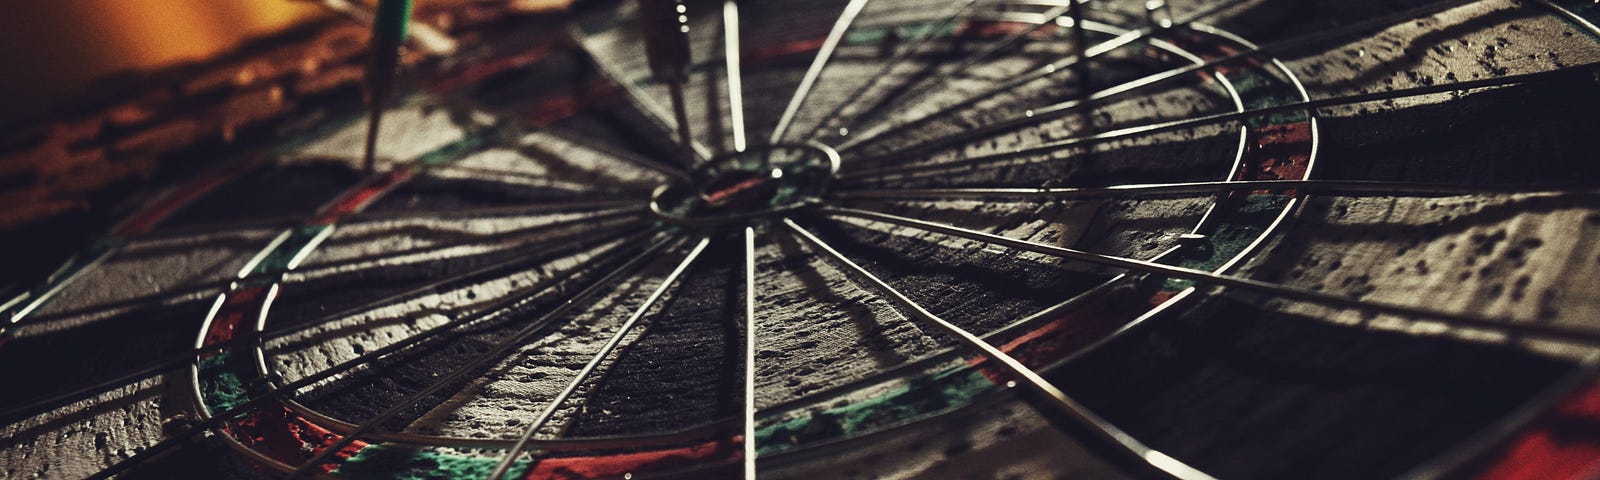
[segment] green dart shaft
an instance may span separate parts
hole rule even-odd
[[[401,49],[408,35],[413,6],[413,0],[380,0],[374,19],[370,49],[371,58],[366,75],[367,99],[369,106],[369,125],[363,160],[364,170],[370,174],[376,171],[376,146],[382,114],[391,94],[399,66]]]
[[[389,39],[395,44],[403,43],[408,35],[413,6],[413,0],[381,0],[375,15],[373,30],[375,43],[381,39]]]

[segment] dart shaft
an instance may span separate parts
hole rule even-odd
[[[408,35],[413,0],[381,0],[375,15],[372,30],[371,57],[366,74],[366,93],[369,110],[368,133],[363,156],[363,168],[369,174],[376,172],[376,145],[383,112],[392,92],[399,66],[401,49]]]
[[[693,148],[693,139],[689,124],[687,108],[684,98],[682,82],[671,82],[668,83],[679,140],[679,153],[684,163],[689,166],[694,166],[696,162],[695,152]]]
[[[409,33],[410,19],[413,8],[413,0],[381,0],[375,15],[373,30],[374,38],[392,39],[395,43],[404,42]]]
[[[666,83],[681,82],[687,80],[687,70],[690,60],[690,48],[687,34],[686,9],[681,3],[673,0],[640,0],[640,25],[645,42],[645,49],[652,76],[657,81]]]
[[[696,163],[692,133],[688,124],[688,115],[683,93],[683,84],[687,79],[687,70],[691,60],[688,36],[686,8],[681,2],[674,0],[639,0],[641,29],[645,43],[646,55],[653,79],[668,86],[677,130],[680,156],[686,165],[692,166]]]

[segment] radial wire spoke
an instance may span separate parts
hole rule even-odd
[[[644,211],[642,206],[603,212],[577,219],[565,220],[465,239],[457,240],[410,248],[372,253],[329,262],[304,264],[302,270],[320,269],[352,265],[373,261],[478,244],[509,241],[527,238],[531,239],[547,230],[564,227],[575,224],[639,214]],[[204,294],[226,289],[238,282],[281,278],[284,272],[250,274],[237,278],[229,278],[182,289],[175,292],[170,291],[138,296],[97,305],[30,317],[29,323],[45,322],[96,314],[122,309],[159,305],[164,302],[189,296]],[[513,248],[566,238],[558,237],[553,239],[526,240],[516,244]],[[613,231],[621,226],[601,229],[601,231]]]
[[[682,165],[664,163],[648,159],[636,153],[627,151],[595,140],[575,131],[554,125],[541,127],[538,131],[571,143],[591,152],[595,153],[609,161],[613,161],[644,168],[655,173],[679,179],[689,179],[689,175],[681,169]],[[656,118],[650,118],[649,121],[656,122]]]
[[[922,29],[911,43],[900,50],[882,65],[880,71],[886,73],[891,72],[918,51],[934,37],[934,32],[941,31],[953,24],[960,15],[975,4],[977,0],[964,0],[943,18]],[[855,104],[855,100],[863,99],[868,91],[889,75],[874,75],[867,82],[845,97],[847,100],[839,103],[825,115],[818,123],[809,139],[816,140],[828,123],[838,117],[848,107]],[[850,124],[844,127],[846,131],[857,124],[857,119],[851,119]],[[902,96],[896,95],[884,101]]]
[[[618,328],[607,342],[592,356],[590,361],[580,370],[564,389],[548,402],[546,406],[527,427],[517,441],[506,454],[487,478],[491,480],[499,480],[506,474],[539,429],[543,427],[566,400],[581,387],[589,376],[612,352],[676,281],[694,262],[702,253],[710,242],[710,237],[702,237],[691,251],[626,320]]]
[[[1280,104],[1276,106],[1216,114],[1126,128],[1088,135],[1071,137],[1009,152],[976,156],[958,161],[864,170],[838,176],[839,180],[844,180],[954,168],[1054,151],[1074,147],[1100,144],[1127,138],[1185,129],[1218,123],[1250,119],[1278,113],[1307,110],[1315,110],[1328,107],[1395,99],[1482,88],[1512,86],[1594,74],[1600,62],[1565,67],[1541,72],[1510,75],[1500,77],[1433,85]]]
[[[529,298],[513,297],[499,303],[493,311],[473,315],[469,318],[438,325],[384,347],[370,351],[313,374],[280,386],[273,386],[267,391],[240,403],[233,408],[212,414],[208,420],[175,434],[90,477],[92,479],[106,479],[159,456],[185,443],[197,435],[218,427],[235,417],[252,411],[279,397],[316,383],[348,370],[421,342],[447,330],[475,323],[492,317],[494,313],[506,311],[529,302]],[[659,240],[644,251],[591,285],[590,290],[607,284],[616,277],[628,272],[649,257],[671,243],[672,237],[666,237]],[[542,284],[544,289],[554,286],[560,279],[552,278]],[[567,302],[556,308],[560,310],[567,307],[573,302]],[[553,315],[545,314],[540,320],[545,321]]]
[[[332,320],[375,308],[401,299],[433,292],[441,286],[501,270],[503,266],[492,266],[433,282],[424,286],[351,308],[325,315],[308,322],[301,322],[262,332],[259,337],[251,333],[241,333],[232,339],[166,357],[138,370],[71,391],[32,401],[0,413],[0,424],[7,424],[59,407],[95,393],[119,386],[192,362],[197,355],[208,355],[237,347],[253,347],[258,340],[269,341],[320,326]],[[592,244],[592,238],[585,236],[564,239],[566,244],[550,248],[533,257],[535,263],[541,263]],[[621,252],[625,246],[652,233],[643,232],[623,238],[621,244],[606,252]],[[491,312],[503,305],[510,305],[518,299],[512,298],[486,308],[481,312]],[[533,293],[545,287],[542,282],[525,290]]]
[[[1028,36],[1051,23],[1041,22],[1012,33],[997,43],[964,58],[962,62],[950,70],[943,72],[929,81],[921,84],[933,88],[943,84],[944,80],[952,76],[959,74],[976,65],[990,56],[1013,47]],[[1044,19],[1053,19],[1061,17],[1074,9],[1079,0],[1065,0],[1064,5],[1057,6],[1041,14]],[[915,91],[907,96],[912,99],[918,98],[922,91]],[[1075,53],[1080,55],[1084,52],[1080,51]]]
[[[756,457],[755,388],[755,300],[756,296],[755,283],[756,266],[755,245],[755,230],[751,227],[746,227],[744,231],[745,263],[745,275],[744,375],[742,451],[743,475],[744,480],[756,480]]]
[[[821,211],[828,215],[857,218],[924,230],[1051,256],[1116,268],[1166,276],[1226,287],[1232,287],[1283,298],[1380,313],[1437,320],[1455,326],[1493,330],[1563,341],[1588,346],[1600,346],[1600,332],[1517,320],[1512,318],[1485,317],[1469,313],[1452,313],[1420,307],[1365,300],[1229,275],[1117,256],[1100,254],[1005,237],[946,224],[914,219],[866,210],[831,207]]]
[[[1230,0],[1204,7],[1175,20],[1172,25],[1160,29],[1150,26],[1124,33],[1066,58],[1004,82],[997,86],[938,109],[933,112],[910,121],[873,134],[852,139],[838,146],[840,152],[850,151],[866,142],[908,129],[983,100],[1012,90],[1028,83],[1051,76],[1059,72],[1075,70],[1084,62],[1104,55],[1148,37],[1156,31],[1185,26],[1235,6],[1255,0]],[[862,119],[853,119],[849,126],[854,127]]]
[[[412,210],[356,213],[343,217],[342,223],[380,219],[443,217],[474,217],[516,214],[539,213],[568,209],[579,210],[593,208],[618,207],[639,203],[637,198],[619,198],[565,202],[542,203],[525,205],[461,208],[441,210]],[[232,221],[158,229],[145,233],[123,237],[138,240],[227,233],[248,229],[278,229],[291,227],[305,222],[306,215],[280,215],[272,217],[240,221]]]
[[[655,134],[664,136],[670,145],[681,146],[676,134],[678,128],[675,121],[668,121],[675,115],[664,107],[641,88],[627,81],[626,77],[614,71],[607,65],[597,60],[604,57],[603,52],[587,52],[588,46],[583,42],[577,42],[588,54],[591,63],[612,83],[624,91],[629,102],[638,109],[651,124],[658,130]],[[672,172],[673,177],[685,178],[688,176],[686,166],[679,163],[658,163],[653,169]],[[690,147],[701,163],[712,157],[711,151],[702,142],[692,141]],[[637,157],[630,155],[618,155],[619,159],[636,159]],[[592,147],[597,151],[606,151],[601,147]],[[584,148],[592,148],[589,144],[584,143]]]
[[[1097,440],[1115,447],[1142,465],[1168,476],[1181,479],[1208,479],[1212,477],[1142,443],[1090,411],[1028,367],[981,338],[931,313],[790,219],[784,219],[784,223],[800,237],[848,268],[857,277],[873,285],[878,291],[891,300],[909,317],[918,318],[960,341],[964,345],[999,364],[1031,389],[1069,416],[1072,420],[1095,434]]]
[[[1132,92],[1184,78],[1194,73],[1203,73],[1231,62],[1268,53],[1280,53],[1317,44],[1324,41],[1391,25],[1397,22],[1459,6],[1477,2],[1482,0],[1447,0],[1361,22],[1264,45],[1204,62],[1159,72],[1095,92],[1081,99],[1077,99],[1027,110],[1031,113],[996,121],[961,135],[941,138],[899,149],[896,154],[879,160],[913,156],[944,146],[969,142],[974,139],[1010,130],[1020,126],[1066,115],[1086,107],[1090,107]],[[842,146],[837,150],[843,153],[861,145],[859,141],[854,144]]]
[[[677,110],[685,107],[681,104],[674,108],[674,113],[666,113],[661,106],[648,96],[641,88],[631,85],[622,87],[637,106],[661,129],[661,134],[670,138],[669,142],[674,145],[680,144],[680,135],[674,132],[680,131],[679,122],[674,120],[669,124],[665,118],[678,118]],[[704,162],[712,156],[711,152],[702,142],[692,139],[690,147],[698,162]],[[688,166],[673,163],[674,167],[664,167],[680,173],[674,176],[684,177]]]
[[[872,199],[909,199],[933,201],[953,199],[986,198],[1065,199],[1150,194],[1209,194],[1248,191],[1284,192],[1290,191],[1348,196],[1446,196],[1500,193],[1509,194],[1538,194],[1589,195],[1600,194],[1600,187],[1575,186],[1569,187],[1534,185],[1484,184],[1476,185],[1409,182],[1344,180],[1249,180],[1245,181],[1229,181],[1128,184],[1100,187],[1058,187],[1036,188],[980,187],[912,189],[901,190],[891,189],[847,190],[832,192],[831,198],[843,200]]]
[[[498,360],[513,349],[519,347],[547,324],[547,320],[563,315],[586,299],[607,287],[621,274],[632,270],[635,266],[651,259],[654,255],[639,255],[616,271],[580,292],[550,311],[542,315],[540,320],[531,323],[468,362],[360,424],[343,437],[303,463],[286,477],[290,479],[303,477],[324,464],[332,457],[355,441],[365,432],[374,428],[379,424],[408,409],[425,398],[447,387],[481,367],[492,361]]]
[[[805,74],[782,115],[770,138],[770,143],[777,144],[781,142],[790,124],[804,103],[812,88],[840,42],[856,17],[870,0],[852,0],[844,8]]]
[[[948,85],[947,79],[962,73],[990,56],[1012,47],[1017,43],[1051,23],[1047,21],[1031,25],[1010,35],[996,43],[965,57],[963,61],[952,68],[941,72],[928,79],[918,82],[909,91],[896,95],[894,99],[901,99],[909,105],[931,93],[939,92],[939,87]],[[1067,5],[1058,6],[1039,15],[1043,18],[1050,19],[1059,17],[1072,9],[1070,0]],[[843,128],[848,129],[858,126],[861,119],[854,119]],[[973,3],[969,2],[952,14],[952,19]],[[931,29],[925,29],[924,38],[931,37]],[[845,142],[840,151],[847,149],[853,142]]]
[[[441,251],[465,246],[482,245],[493,246],[497,243],[511,241],[519,241],[509,248],[521,247],[546,241],[535,237],[545,232],[587,223],[595,223],[633,216],[640,216],[647,210],[643,207],[630,207],[626,208],[603,211],[579,218],[563,220],[468,238],[446,241],[415,247],[355,256],[326,262],[303,264],[301,270],[322,269],[332,267],[353,265],[366,262],[426,252]],[[627,225],[595,228],[586,233],[593,234],[612,231],[618,228],[645,223],[642,221],[632,221]]]
[[[379,220],[421,219],[442,218],[477,218],[516,215],[547,214],[597,209],[623,207],[640,203],[638,198],[603,198],[569,201],[546,202],[512,205],[439,209],[413,209],[359,212],[343,217],[340,224]]]
[[[734,151],[743,152],[747,146],[743,100],[741,55],[738,5],[735,0],[726,0],[723,5],[724,55],[729,100],[730,118]]]

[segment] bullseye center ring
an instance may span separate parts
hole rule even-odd
[[[732,152],[716,156],[696,169],[689,180],[681,180],[661,186],[652,194],[651,211],[669,223],[693,226],[713,226],[744,222],[792,211],[816,204],[827,189],[838,169],[840,155],[831,148],[820,143],[811,142],[804,144],[786,144],[760,147],[742,152]]]

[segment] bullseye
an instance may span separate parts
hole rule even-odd
[[[704,164],[694,172],[693,180],[676,182],[659,187],[652,196],[651,210],[662,219],[670,223],[694,226],[714,226],[744,222],[800,209],[815,204],[826,190],[838,168],[839,156],[831,147],[814,142],[802,145],[779,145],[721,155]]]

